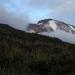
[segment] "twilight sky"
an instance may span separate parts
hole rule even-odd
[[[74,22],[75,18],[75,0],[0,0],[0,22],[8,23],[13,25],[14,27],[21,29],[23,29],[23,26],[29,22],[37,22],[39,20],[48,18],[52,18],[58,20],[65,21],[63,22],[69,23],[75,25],[75,20]],[[18,24],[16,25],[16,22]],[[15,26],[17,26],[19,26],[17,27]]]

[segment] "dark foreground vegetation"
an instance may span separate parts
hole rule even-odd
[[[7,25],[0,24],[0,75],[75,75],[75,45],[67,43],[65,43],[58,39],[54,38],[50,38],[43,36],[35,34],[31,34],[18,30],[12,28]]]

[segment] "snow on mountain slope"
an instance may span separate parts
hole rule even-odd
[[[57,26],[55,22],[56,21],[49,21],[49,25],[53,30],[57,30]]]
[[[65,23],[57,20],[49,19],[43,19],[45,20],[38,21],[37,24],[31,26],[30,24],[27,28],[27,29],[29,33],[35,33],[47,36],[51,37],[55,37],[60,39],[66,42],[74,43],[75,45],[75,26],[68,24]]]
[[[75,31],[75,28],[71,25],[69,25],[72,29],[73,30]]]

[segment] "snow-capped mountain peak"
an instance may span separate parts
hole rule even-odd
[[[67,24],[61,21],[50,19],[43,19],[45,20],[41,20],[36,23],[38,24],[29,24],[29,26],[28,26],[26,31],[30,33],[35,33],[47,36],[51,37],[55,37],[67,42],[74,43],[75,43],[75,26],[73,25]]]
[[[68,32],[74,34],[75,34],[75,27],[69,24],[67,24],[63,22],[56,20],[50,19],[47,19],[43,20],[37,22],[39,23],[30,25],[27,27],[27,29],[30,33],[31,32],[33,31],[35,33],[48,32],[50,32],[58,30],[62,30],[66,32]]]

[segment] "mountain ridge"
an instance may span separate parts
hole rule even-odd
[[[72,44],[64,42],[56,38],[52,38],[45,36],[40,35],[35,33],[28,33],[24,31],[14,29],[9,27],[8,25],[3,24],[1,24],[5,26],[0,26],[0,75],[74,75],[75,73],[75,44]]]

